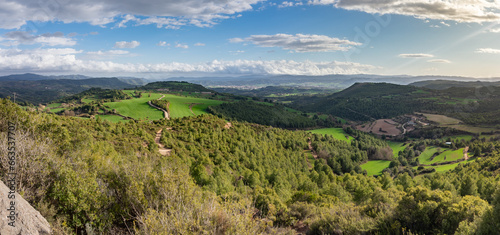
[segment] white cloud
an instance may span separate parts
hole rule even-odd
[[[190,47],[188,45],[184,44],[182,44],[178,43],[178,45],[177,43],[175,47],[178,48],[187,49]]]
[[[76,44],[76,41],[69,37],[65,37],[62,32],[48,33],[43,34],[39,35],[33,35],[25,31],[11,31],[4,34],[3,41],[6,41],[5,45],[17,45],[24,44],[26,45],[41,44],[45,46],[72,46]]]
[[[194,46],[205,46],[205,44],[203,43],[195,43]]]
[[[91,51],[86,53],[89,55],[123,55],[131,53],[129,51],[121,50],[114,50],[102,51],[98,50],[100,51]]]
[[[398,57],[405,58],[425,58],[434,57],[434,55],[430,54],[418,53],[414,53],[416,54],[399,54]]]
[[[492,28],[488,30],[488,32],[493,33],[500,33],[500,27],[495,27],[497,28]]]
[[[140,42],[136,41],[126,42],[128,41],[118,41],[120,42],[116,42],[114,46],[116,48],[135,48],[140,45]]]
[[[440,24],[441,24],[448,27],[451,25],[443,21],[441,21]]]
[[[228,52],[234,55],[238,55],[246,52],[242,50],[239,50],[235,51],[230,51]]]
[[[230,39],[230,42],[236,42],[247,41],[251,42],[256,45],[263,47],[281,47],[287,50],[291,50],[297,52],[317,52],[340,51],[344,51],[349,50],[352,46],[361,45],[360,43],[354,42],[348,40],[328,37],[329,36],[321,35],[297,34],[296,35],[282,34],[277,34],[273,35],[253,35],[244,39],[236,38]]]
[[[312,62],[310,61],[300,62],[288,60],[272,60],[268,61],[254,60],[246,60],[224,61],[215,60],[210,62],[193,64],[173,62],[169,63],[145,64],[117,63],[110,61],[86,60],[78,59],[76,55],[83,52],[68,48],[63,48],[59,49],[29,50],[0,49],[0,70],[12,72],[44,72],[89,73],[104,73],[108,74],[121,73],[134,73],[138,74],[142,73],[175,74],[181,73],[190,74],[224,74],[228,75],[253,74],[270,74],[277,75],[281,74],[304,75],[350,74],[354,74],[367,73],[374,69],[379,68],[374,66],[350,62]],[[119,54],[124,52],[117,50],[113,52],[93,52],[96,54],[115,53]]]
[[[433,60],[429,60],[426,62],[435,63],[451,63],[451,61],[444,59],[431,59]]]
[[[490,54],[500,54],[500,49],[486,48],[480,48],[476,50],[475,53]]]
[[[132,54],[128,51],[122,50],[112,50],[104,51],[98,50],[100,51],[90,51],[85,54],[84,58],[88,59],[97,60],[107,60],[120,56],[133,56],[136,54]]]
[[[423,19],[447,20],[461,22],[494,22],[500,20],[500,5],[498,1],[482,0],[394,0],[311,0],[307,3],[314,5],[334,5],[335,7],[350,10],[356,10],[374,14],[395,14],[412,16]]]
[[[158,46],[170,46],[170,44],[165,41],[161,41],[156,44]]]
[[[213,24],[218,20],[237,15],[242,12],[252,10],[254,5],[265,0],[242,0],[234,1],[206,0],[202,3],[198,0],[109,0],[105,1],[97,0],[67,1],[56,1],[8,0],[0,0],[0,6],[2,6],[2,11],[0,11],[0,28],[8,29],[19,28],[24,25],[29,21],[37,22],[60,21],[65,23],[76,22],[87,22],[94,25],[103,25],[114,22],[122,16],[128,15],[138,17],[134,19],[130,17],[129,21],[134,21],[140,18],[143,20],[151,17],[172,18],[176,18],[187,19],[189,23],[191,19],[198,20],[192,24]],[[128,22],[125,18],[118,22],[118,27],[123,26]]]
[[[279,6],[278,4],[278,8],[283,8],[288,7],[299,6],[303,5],[303,3],[299,1],[292,2],[286,1],[282,2]]]
[[[229,39],[229,42],[233,43],[237,43],[244,42],[244,40],[240,38],[233,38]]]

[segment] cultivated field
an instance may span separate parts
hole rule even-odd
[[[362,125],[357,125],[356,129],[366,132],[370,132],[375,134],[382,135],[394,136],[398,135],[402,133],[398,128],[399,124],[390,119],[380,119],[370,123],[366,123]]]
[[[178,96],[169,94],[165,94],[164,100],[168,100],[170,103],[169,109],[169,113],[172,118],[177,118],[181,117],[199,115],[208,113],[204,110],[206,110],[208,106],[218,105],[224,102],[222,101],[199,98]]]
[[[492,132],[491,131],[496,129],[497,128],[479,127],[469,125],[465,124],[464,124],[458,119],[442,115],[421,113],[429,120],[438,123],[438,125],[444,127],[448,127],[468,132],[473,133]]]
[[[441,125],[456,125],[460,123],[461,123],[461,121],[457,119],[449,117],[443,115],[431,114],[421,113],[429,120],[435,122]]]
[[[148,105],[147,102],[151,100],[160,98],[163,94],[155,93],[151,93],[151,97],[147,97],[150,95],[145,95],[141,98],[135,98],[126,100],[122,100],[118,102],[114,102],[104,103],[111,109],[115,109],[119,114],[139,120],[139,119],[152,120],[158,120],[163,118],[163,113],[160,111]]]

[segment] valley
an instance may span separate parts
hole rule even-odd
[[[387,226],[397,221],[401,230],[408,228],[425,233],[434,233],[426,228],[411,227],[414,220],[406,220],[403,215],[416,212],[407,210],[406,197],[419,194],[418,190],[461,203],[471,200],[482,206],[477,209],[484,213],[494,201],[497,180],[500,144],[495,122],[473,121],[458,118],[471,111],[452,112],[444,108],[452,105],[441,100],[450,98],[448,89],[444,95],[437,91],[386,84],[358,84],[343,91],[321,94],[252,97],[216,92],[197,85],[183,82],[160,82],[130,89],[106,89],[94,88],[37,105],[30,104],[21,106],[3,98],[0,110],[1,120],[18,120],[19,128],[37,130],[36,135],[28,135],[22,148],[24,162],[36,162],[41,167],[30,171],[23,167],[23,174],[45,177],[23,182],[27,187],[25,197],[28,201],[50,205],[56,212],[40,207],[41,213],[52,221],[64,218],[66,223],[53,222],[54,229],[67,233],[69,229],[84,230],[83,221],[92,221],[94,230],[106,231],[110,228],[124,232],[133,222],[140,225],[133,230],[138,234],[153,228],[174,233],[190,231],[191,226],[196,225],[212,231],[220,222],[205,224],[194,218],[200,216],[205,219],[224,218],[230,231],[239,231],[241,221],[245,222],[244,231],[279,233],[298,233],[305,228],[310,235],[323,230],[334,221],[356,218],[367,231],[388,232]],[[473,215],[465,211],[449,224],[428,225],[440,231],[456,230],[464,226],[461,222]],[[459,209],[453,204],[443,204],[447,212],[435,215],[435,219],[447,218]],[[384,102],[397,104],[395,100],[425,104],[418,107],[384,106]],[[349,223],[332,225],[345,231],[361,232]],[[476,99],[485,116],[496,111],[480,103],[485,99]],[[35,184],[47,186],[37,188],[49,196],[41,198],[31,189]],[[343,208],[339,214],[329,214],[331,208],[324,203]],[[45,160],[41,161],[31,146],[41,149]],[[159,224],[149,222],[160,218],[176,221],[174,225],[166,220]],[[180,203],[187,207],[168,211],[162,208],[173,208]],[[431,198],[417,203],[443,203]],[[49,146],[40,141],[45,139],[54,144]],[[382,105],[386,109],[371,109]],[[60,167],[50,168],[54,163]]]

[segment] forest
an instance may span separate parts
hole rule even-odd
[[[383,83],[357,83],[352,86],[340,92],[334,93],[330,95],[318,95],[286,97],[285,99],[292,102],[291,107],[306,112],[316,112],[323,113],[355,121],[367,121],[385,118],[393,118],[400,115],[416,112],[423,112],[439,114],[457,118],[468,124],[494,126],[500,124],[499,113],[500,105],[500,87],[491,86],[471,87],[451,87],[441,90]]]
[[[424,146],[442,144],[439,140],[408,140],[409,146],[396,156],[392,156],[391,167],[378,177],[368,176],[358,165],[387,151],[387,143],[371,135],[350,129],[344,130],[355,138],[350,142],[338,140],[329,136],[300,131],[294,131],[232,120],[230,126],[226,120],[210,114],[200,116],[158,120],[149,122],[133,121],[114,123],[99,119],[84,119],[23,110],[9,100],[0,99],[0,154],[6,156],[6,132],[9,121],[15,124],[19,138],[17,145],[19,188],[24,198],[48,220],[55,234],[323,234],[494,234],[500,230],[500,142],[496,139],[477,138],[466,141],[452,141],[455,146],[469,144],[471,152],[480,156],[474,162],[462,163],[448,172],[417,175],[409,169]],[[169,156],[161,156],[154,138],[158,130],[162,130],[160,142],[171,151]],[[3,157],[0,164],[0,176],[5,182],[8,163]]]
[[[279,104],[265,103],[259,103],[251,101],[239,101],[232,103],[226,103],[216,106],[212,106],[208,108],[208,111],[215,115],[219,116],[220,118],[234,120],[242,121],[284,128],[304,128],[317,126],[313,120],[298,113],[288,111],[285,106]]]

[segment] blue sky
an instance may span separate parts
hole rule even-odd
[[[4,9],[0,14],[0,73],[5,74],[32,72],[44,74],[82,74],[94,76],[135,76],[149,78],[165,78],[175,76],[209,76],[274,75],[288,74],[297,75],[354,74],[407,75],[439,75],[485,77],[500,77],[500,24],[500,5],[499,1],[477,0],[460,0],[456,1],[436,0],[328,0],[292,1],[241,0],[235,1],[213,0],[187,0],[183,1],[165,0],[116,0],[100,1],[42,0],[35,4],[27,0],[0,0],[0,4]]]

